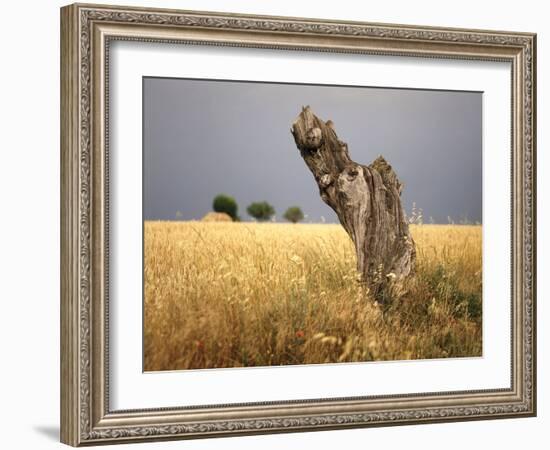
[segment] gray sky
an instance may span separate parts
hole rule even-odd
[[[226,193],[236,198],[242,220],[250,220],[245,208],[252,202],[266,200],[275,207],[277,220],[281,220],[286,207],[299,205],[310,221],[319,222],[322,216],[329,222],[337,222],[336,214],[320,199],[317,186],[301,157],[290,132],[290,126],[304,105],[310,105],[315,114],[323,120],[332,119],[339,138],[347,143],[352,159],[361,164],[369,164],[381,153],[393,167],[404,186],[402,198],[409,214],[414,201],[423,210],[425,224],[431,216],[436,223],[447,223],[447,215],[458,221],[462,218],[482,222],[482,94],[478,92],[462,92],[239,82],[153,78],[144,78],[144,216],[146,220],[175,219],[177,210],[181,212],[184,220],[198,219],[211,210],[212,200],[219,193]]]

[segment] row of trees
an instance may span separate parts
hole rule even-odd
[[[241,220],[238,214],[238,205],[234,198],[225,194],[219,194],[214,198],[213,205],[213,209],[215,212],[226,213],[235,221]],[[246,210],[249,215],[259,221],[268,221],[274,216],[275,210],[272,205],[265,201],[260,202],[254,202],[249,205]],[[304,219],[304,215],[300,207],[296,206],[290,206],[282,216],[287,220],[293,223],[296,223]]]

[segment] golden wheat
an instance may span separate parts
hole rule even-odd
[[[473,356],[481,356],[481,226],[425,225],[412,227],[418,255],[416,276],[409,284],[407,294],[398,301],[380,307],[369,298],[356,281],[355,256],[351,241],[340,225],[177,222],[146,222],[144,228],[144,370],[161,370],[280,365]]]

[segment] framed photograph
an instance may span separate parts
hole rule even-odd
[[[69,445],[83,445],[532,416],[536,414],[535,256],[536,36],[531,33],[458,29],[77,4],[61,8],[61,316],[61,441]]]

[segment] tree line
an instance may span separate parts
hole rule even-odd
[[[215,212],[228,214],[234,221],[240,221],[240,218],[238,214],[238,204],[234,198],[225,194],[218,194],[213,201],[213,209]],[[247,206],[246,210],[249,215],[259,221],[262,222],[270,220],[275,214],[275,210],[273,206],[266,201],[261,201],[257,202],[254,202]],[[300,207],[296,206],[290,206],[283,215],[284,218],[290,222],[296,223],[304,219],[304,215]]]

